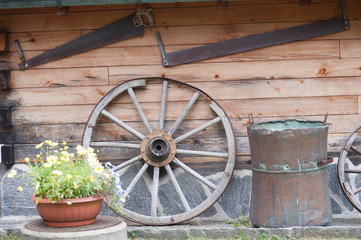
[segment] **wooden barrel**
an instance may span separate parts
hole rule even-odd
[[[327,162],[327,142],[328,126],[318,121],[282,120],[284,121],[264,122],[253,125],[247,128],[250,145],[252,168],[252,195],[250,213],[250,219],[255,226],[264,227],[283,227],[300,226],[323,225],[331,221],[332,217],[331,204],[328,189]]]

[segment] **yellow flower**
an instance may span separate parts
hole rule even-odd
[[[19,186],[18,189],[19,192],[22,192],[23,190],[22,186]]]
[[[94,171],[99,174],[101,174],[103,172],[104,168],[101,164],[97,164],[94,168]]]
[[[44,163],[43,166],[46,168],[50,168],[52,165],[53,164],[46,162],[48,163]]]
[[[55,147],[58,146],[58,143],[56,142],[52,142],[49,144],[51,147]]]
[[[94,149],[90,147],[89,146],[87,150],[88,152],[89,153],[94,153]]]
[[[66,162],[70,160],[70,156],[69,158],[70,154],[66,151],[62,151],[61,153],[61,157],[59,158],[63,161]]]
[[[94,182],[95,179],[94,176],[90,176],[90,181],[93,182]]]
[[[110,179],[108,178],[110,177],[108,173],[103,173],[103,175],[106,179]]]
[[[51,174],[55,174],[55,175],[59,176],[63,174],[62,172],[58,170],[55,170],[51,172]]]
[[[64,147],[66,144],[65,140],[63,143]]]
[[[38,160],[40,158],[40,154],[37,154],[36,157]]]
[[[27,157],[24,159],[26,163],[29,163],[30,161],[31,160]]]
[[[77,150],[77,154],[79,155],[83,155],[87,153],[87,152],[81,145],[77,145],[76,150]]]
[[[7,177],[10,178],[14,178],[14,177],[17,173],[17,171],[15,170],[11,170],[8,175]]]
[[[45,142],[38,144],[36,147],[36,149],[38,149],[42,147],[44,143]]]
[[[37,182],[35,189],[35,190],[39,190],[38,189],[40,186],[40,182]]]
[[[65,151],[69,149],[68,145],[67,147],[66,145],[64,148]]]
[[[47,159],[48,163],[53,164],[57,162],[57,157],[53,155],[51,155],[47,157]]]
[[[88,158],[87,160],[89,165],[92,167],[97,167],[95,166],[99,165],[99,163],[96,158]]]

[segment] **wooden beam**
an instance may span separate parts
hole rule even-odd
[[[0,33],[0,52],[7,52],[9,47],[8,34],[9,33],[1,32]]]
[[[1,90],[5,90],[10,88],[10,70],[0,70],[0,88]]]

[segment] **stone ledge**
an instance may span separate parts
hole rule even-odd
[[[244,227],[240,228],[235,228],[232,224],[218,223],[213,223],[201,225],[191,225],[185,224],[170,226],[128,226],[128,237],[132,237],[148,239],[175,239],[186,239],[190,237],[196,237],[214,239],[224,239],[242,236],[252,239],[257,239],[261,236],[265,236],[270,237],[275,236],[283,238],[291,238],[295,239],[306,238],[344,238],[342,239],[351,238],[359,239],[361,232],[361,219],[334,219],[331,223],[326,226],[291,227],[289,228],[248,228]]]
[[[34,220],[22,225],[20,229],[20,233],[21,239],[26,240],[50,239],[63,240],[69,239],[76,240],[96,240],[100,239],[109,240],[127,240],[127,227],[126,223],[119,218],[112,217],[108,216],[98,216],[96,222],[92,224],[84,226],[79,227],[67,228],[60,228],[48,227],[44,225],[41,219]]]

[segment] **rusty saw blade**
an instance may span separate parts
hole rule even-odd
[[[164,66],[174,66],[199,61],[233,54],[247,51],[262,48],[306,39],[339,32],[349,28],[345,24],[344,19],[341,18],[333,19],[309,24],[268,32],[220,42],[182,50],[169,53],[165,53],[163,43],[158,31],[156,34],[161,52]]]
[[[32,58],[28,60],[24,61],[17,66],[22,70],[37,66],[48,62],[53,61],[77,54],[113,43],[122,40],[138,36],[142,36],[144,33],[143,25],[144,27],[145,25],[136,21],[137,14],[133,14],[103,27],[57,47]],[[151,19],[147,19],[152,23],[154,21]]]

